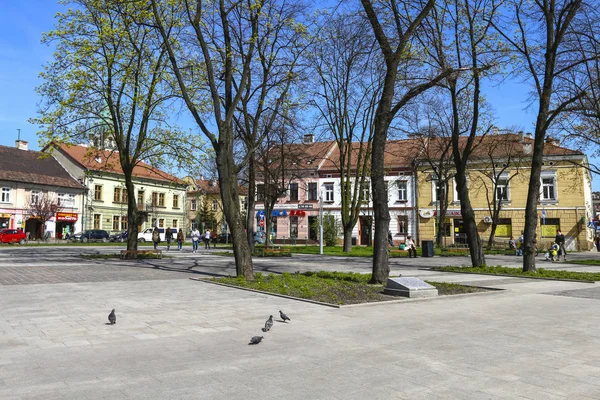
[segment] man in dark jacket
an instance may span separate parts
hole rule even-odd
[[[564,261],[566,261],[566,256],[567,254],[565,246],[565,237],[562,233],[561,230],[557,230],[557,234],[555,239],[555,243],[559,246],[558,254],[558,258],[556,259],[560,260],[560,255],[562,254],[564,258]]]

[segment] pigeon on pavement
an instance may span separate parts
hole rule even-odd
[[[280,310],[279,309],[280,317],[284,322],[291,321],[291,319],[284,313]]]
[[[116,320],[115,309],[112,309],[111,313],[108,315],[108,319],[111,325],[116,324]]]
[[[256,336],[252,337],[249,344],[253,345],[258,344],[260,343],[263,338],[263,336]]]
[[[265,323],[265,327],[262,329],[264,333],[268,331],[272,328],[273,324],[273,318],[272,314],[266,322]]]

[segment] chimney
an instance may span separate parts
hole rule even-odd
[[[520,142],[523,142],[524,138],[524,133],[523,131],[519,131],[518,133],[518,137]]]
[[[23,140],[16,140],[15,142],[16,148],[20,150],[24,150],[27,151],[28,149],[28,142]]]
[[[550,137],[547,137],[545,141],[548,144],[555,145],[553,146],[558,146],[560,142],[559,139]]]
[[[532,133],[528,132],[525,134],[525,137],[528,139],[533,139],[533,137]]]
[[[314,142],[314,135],[312,134],[305,134],[304,137],[304,144],[309,144]]]

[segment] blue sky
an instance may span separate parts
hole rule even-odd
[[[0,0],[2,8],[2,24],[0,24],[0,145],[13,146],[17,137],[17,129],[21,129],[21,138],[28,141],[31,149],[39,149],[36,133],[37,127],[26,121],[35,115],[39,98],[34,89],[40,83],[38,75],[43,65],[52,58],[52,49],[40,42],[42,33],[51,30],[54,25],[54,18],[57,12],[65,9],[54,0],[32,0],[22,1]],[[533,132],[534,110],[525,110],[527,94],[527,86],[516,82],[504,81],[500,87],[485,87],[486,97],[495,110],[499,127],[511,127],[518,126],[527,132]],[[594,177],[594,189],[600,189],[600,177]],[[190,120],[188,117],[181,120]]]

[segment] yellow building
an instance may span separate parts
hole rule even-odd
[[[494,244],[505,245],[512,235],[517,240],[524,227],[526,201],[527,197],[533,141],[531,137],[513,134],[496,134],[477,139],[470,159],[467,179],[471,203],[475,213],[478,230],[485,244],[490,237],[494,204],[500,207]],[[591,179],[587,166],[587,157],[582,152],[562,147],[554,140],[550,139],[545,143],[538,210],[538,248],[546,249],[554,239],[558,228],[565,234],[567,250],[579,249],[586,250],[592,248],[593,230],[586,227],[593,217]],[[421,154],[417,166],[417,207],[419,211],[419,226],[418,239],[423,240],[435,239],[437,218],[440,206],[436,200],[436,194],[446,186],[436,177],[435,160],[429,160]],[[447,186],[448,207],[445,220],[438,225],[444,230],[445,245],[466,243],[460,204],[451,170]],[[438,143],[428,143],[433,147],[439,147],[443,139],[436,139]],[[439,156],[440,151],[428,152]],[[451,166],[451,152],[449,160]]]

